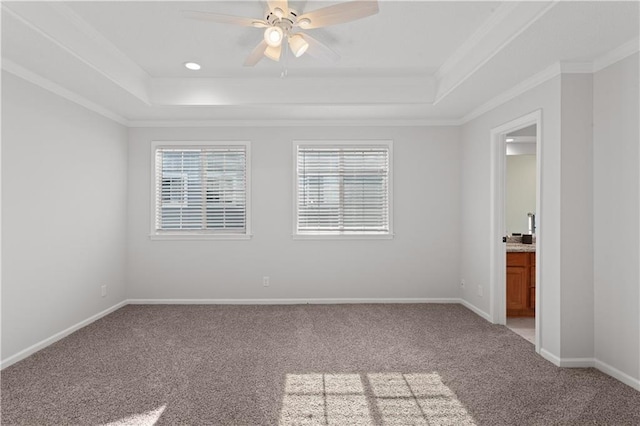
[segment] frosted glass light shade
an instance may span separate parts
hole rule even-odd
[[[280,27],[275,26],[271,26],[266,29],[264,33],[264,39],[268,45],[273,47],[280,46],[282,42],[284,36],[283,31]]]
[[[289,37],[289,45],[291,50],[295,57],[300,57],[305,53],[309,46],[308,42],[304,38],[301,34],[296,34]]]

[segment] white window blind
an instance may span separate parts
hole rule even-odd
[[[247,234],[247,147],[243,145],[182,146],[156,146],[155,151],[155,234],[160,235],[167,233],[243,234]]]
[[[390,148],[389,144],[379,145],[315,145],[299,144],[297,148],[296,164],[297,171],[296,188],[297,196],[296,217],[297,235],[390,235]]]

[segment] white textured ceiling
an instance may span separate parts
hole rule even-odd
[[[361,20],[308,32],[342,55],[338,63],[327,63],[305,56],[276,63],[264,58],[255,68],[242,67],[243,60],[263,36],[259,29],[183,19],[181,10],[197,10],[260,18],[266,9],[262,1],[209,1],[205,2],[165,1],[65,2],[2,2],[2,68],[127,123],[149,120],[190,121],[292,121],[425,122],[430,120],[455,122],[484,106],[493,98],[560,62],[585,72],[615,49],[638,46],[639,2],[491,2],[381,1],[378,14]],[[299,10],[309,11],[339,2],[311,1],[290,2]],[[181,65],[186,61],[197,61],[204,66],[200,72],[188,71]],[[280,78],[286,68],[287,77]]]
[[[256,70],[241,67],[245,57],[262,39],[262,29],[184,19],[181,15],[181,10],[195,10],[264,19],[265,6],[261,1],[216,1],[208,2],[76,2],[68,4],[71,8],[152,76],[157,77],[192,76],[181,66],[184,61],[195,60],[203,64],[200,76],[233,75],[239,72],[248,77],[261,74],[263,69],[279,69],[283,65],[266,59],[259,63]],[[362,70],[381,69],[385,71],[415,69],[434,72],[460,44],[469,37],[491,14],[500,2],[451,2],[445,3],[392,1],[380,3],[380,12],[376,15],[345,24],[307,31],[313,36],[323,41],[342,56],[338,63],[320,62],[306,55],[298,59],[290,57],[286,64],[290,71],[301,69],[351,69]],[[310,11],[340,2],[307,1],[303,2],[291,2],[293,6],[302,5],[304,11]]]

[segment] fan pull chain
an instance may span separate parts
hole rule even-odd
[[[284,51],[282,55],[284,58],[283,63],[282,61],[283,68],[281,72],[280,78],[285,78],[288,76],[288,72],[289,50],[289,46],[287,42],[288,40],[288,34],[287,37],[283,42],[284,46],[283,47]]]

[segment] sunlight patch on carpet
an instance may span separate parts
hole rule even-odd
[[[279,424],[283,426],[288,425],[351,425],[356,426],[373,424],[366,396],[360,375],[356,374],[289,374],[286,378],[284,395]]]
[[[438,373],[418,374],[386,373],[375,373],[368,376],[383,423],[391,425],[404,425],[408,424],[421,425],[474,425],[475,423],[469,414],[453,392],[442,381]]]
[[[442,381],[437,373],[419,373],[407,374],[395,373],[345,374],[287,374],[285,382],[285,389],[280,416],[280,426],[295,425],[373,425],[375,416],[385,425],[455,425],[466,426],[475,425],[473,419],[451,390]],[[369,386],[373,396],[368,399],[364,386]]]
[[[101,425],[103,426],[151,426],[155,425],[160,418],[162,414],[166,408],[166,404],[154,410],[139,414],[135,414],[119,420],[112,422]]]

